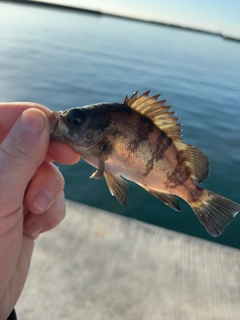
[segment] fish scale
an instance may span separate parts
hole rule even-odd
[[[208,177],[209,167],[208,159],[205,153],[193,146],[183,142],[181,132],[181,126],[178,122],[179,118],[174,117],[175,112],[170,110],[171,106],[165,106],[166,100],[158,100],[160,94],[150,97],[150,89],[138,97],[136,91],[130,98],[126,97],[123,103],[101,103],[69,109],[63,112],[52,112],[50,119],[50,127],[51,139],[68,144],[88,162],[98,170],[92,174],[91,178],[99,179],[104,176],[111,194],[115,196],[121,204],[126,204],[126,198],[128,187],[127,183],[123,178],[133,181],[175,210],[180,210],[176,196],[180,197],[189,204],[207,231],[213,236],[219,236],[226,226],[233,221],[235,216],[240,210],[240,205],[211,191],[202,188],[198,185]]]

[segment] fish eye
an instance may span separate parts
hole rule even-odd
[[[80,109],[73,109],[69,111],[66,118],[67,118],[67,121],[72,124],[77,125],[81,123],[82,123],[85,118],[85,116],[86,116],[84,111]]]

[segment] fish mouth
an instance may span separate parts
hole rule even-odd
[[[49,121],[50,123],[50,138],[53,140],[61,142],[64,142],[69,139],[68,134],[69,136],[69,128],[65,125],[64,120],[64,119],[61,112],[52,112],[52,115],[51,113]]]
[[[60,116],[58,112],[52,112],[50,116],[49,123],[50,121],[50,134],[52,135],[56,129],[58,125],[59,119],[60,121]]]

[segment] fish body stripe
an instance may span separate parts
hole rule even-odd
[[[100,103],[67,110],[63,112],[53,112],[50,118],[50,132],[52,140],[67,143],[88,162],[98,169],[90,178],[100,179],[104,175],[111,194],[115,196],[121,204],[126,204],[127,184],[121,177],[131,180],[144,188],[156,197],[174,209],[179,210],[177,195],[188,202],[201,222],[210,234],[214,236],[220,235],[226,226],[233,221],[235,216],[240,210],[240,205],[232,201],[207,190],[200,188],[197,184],[203,182],[208,177],[209,167],[208,159],[205,153],[193,146],[183,143],[181,132],[181,126],[178,122],[179,118],[174,117],[174,112],[169,110],[172,106],[165,106],[166,100],[158,101],[159,95],[149,96],[150,90],[137,97],[137,91],[130,98],[126,97],[123,103]]]

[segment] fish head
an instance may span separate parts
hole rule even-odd
[[[99,144],[102,140],[108,133],[111,127],[111,123],[107,115],[108,115],[104,110],[104,106],[100,105],[93,105],[81,107],[74,108],[63,111],[56,112],[52,112],[50,119],[50,138],[53,140],[69,144],[75,151],[80,153],[81,151],[89,149]]]

